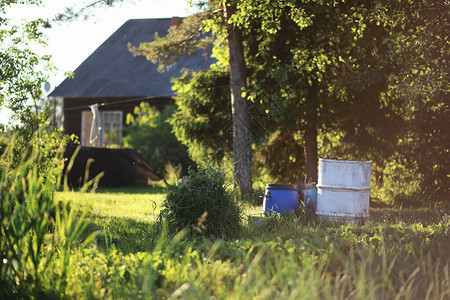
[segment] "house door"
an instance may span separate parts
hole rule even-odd
[[[122,123],[123,111],[100,111],[99,116],[101,120],[101,128],[97,137],[91,136],[91,130],[93,119],[93,115],[91,111],[82,111],[81,138],[81,145],[91,147],[107,147],[122,146]],[[90,142],[92,139],[92,143]]]

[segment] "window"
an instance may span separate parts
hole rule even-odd
[[[102,133],[103,137],[102,142],[103,146],[112,145],[121,145],[122,137],[122,111],[101,111],[102,127]]]
[[[84,146],[101,147],[105,147],[113,145],[121,145],[122,139],[122,111],[99,111],[101,122],[101,129],[98,138],[90,144],[91,132],[91,128],[93,119],[93,115],[91,111],[82,111],[81,141],[81,145]]]

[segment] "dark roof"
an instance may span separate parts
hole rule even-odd
[[[170,78],[179,77],[183,68],[187,68],[195,70],[208,68],[214,61],[210,56],[210,51],[199,51],[196,55],[186,56],[182,58],[172,67],[168,71],[158,72],[158,65],[152,63],[142,56],[135,56],[128,50],[128,42],[137,47],[142,42],[149,42],[154,40],[154,35],[165,36],[171,24],[171,19],[142,19],[128,20],[83,62],[74,72],[74,77],[66,79],[50,93],[49,97],[80,98],[110,98],[163,96],[172,94]]]

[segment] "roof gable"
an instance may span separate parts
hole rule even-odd
[[[196,69],[207,69],[215,60],[210,57],[210,51],[200,51],[195,55],[182,57],[178,62],[167,71],[161,72],[157,70],[158,65],[151,62],[142,56],[135,56],[128,50],[128,43],[138,47],[140,43],[153,41],[156,32],[160,36],[165,36],[171,24],[171,18],[166,19],[140,19],[128,20],[86,59],[74,72],[74,77],[66,79],[50,93],[49,97],[80,98],[109,98],[167,96],[172,95],[170,78],[179,77],[183,68]]]

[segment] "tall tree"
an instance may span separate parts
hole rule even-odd
[[[240,29],[232,24],[231,18],[237,8],[226,1],[221,2],[221,7],[212,1],[209,10],[187,18],[177,27],[172,27],[166,37],[157,36],[154,42],[143,43],[137,48],[130,46],[131,51],[138,55],[144,55],[154,62],[160,62],[162,68],[169,67],[182,55],[193,53],[199,48],[204,48],[212,45],[212,38],[201,34],[204,27],[203,22],[215,19],[214,26],[222,28],[226,26],[226,36],[228,48],[228,63],[230,78],[232,126],[233,130],[233,164],[235,180],[242,194],[249,194],[253,193],[251,176],[252,156],[252,143],[249,107],[248,102],[243,93],[246,87],[246,67]],[[223,12],[223,17],[217,14],[213,7],[217,8]],[[222,30],[216,28],[217,32]]]
[[[236,6],[229,1],[223,0],[223,7],[225,23],[227,24],[227,36],[228,54],[230,74],[230,82],[233,122],[233,159],[234,173],[242,194],[246,195],[253,193],[251,176],[252,164],[252,140],[251,127],[248,99],[243,95],[246,88],[246,67],[242,40],[241,31],[237,26],[233,25],[231,18],[236,11]]]
[[[417,170],[430,193],[434,191],[446,191],[445,184],[449,179],[442,175],[448,172],[448,146],[445,127],[448,122],[448,105],[444,100],[448,94],[448,61],[448,28],[445,24],[449,14],[449,4],[445,1],[329,1],[269,1],[265,2],[248,0],[241,2],[237,23],[241,26],[249,29],[250,35],[245,37],[249,50],[248,61],[255,84],[251,88],[251,98],[266,102],[278,129],[295,135],[294,128],[287,123],[295,122],[301,133],[307,161],[314,161],[314,154],[307,155],[318,148],[314,146],[314,127],[321,136],[321,152],[325,155],[351,159],[372,159],[375,163],[375,170],[381,178],[385,163],[399,154],[413,172]],[[313,170],[306,161],[306,173],[313,174]],[[330,133],[336,134],[332,137],[335,147],[330,144]],[[295,113],[297,118],[289,117],[288,113]]]
[[[362,103],[370,102],[372,98],[366,96],[370,94],[376,95],[383,91],[383,85],[373,86],[371,90],[360,88],[358,97],[344,85],[341,79],[344,70],[350,69],[354,78],[358,78],[361,69],[358,63],[367,64],[368,57],[364,49],[369,48],[375,38],[364,34],[366,17],[373,7],[361,1],[348,3],[344,2],[302,1],[278,1],[262,2],[249,0],[241,2],[240,14],[237,19],[238,25],[249,28],[250,34],[246,37],[248,48],[248,59],[254,80],[250,92],[253,99],[264,102],[269,108],[268,118],[274,119],[276,129],[298,136],[299,143],[292,145],[291,153],[300,153],[293,148],[303,147],[304,151],[306,181],[317,181],[318,143],[317,137],[319,132],[336,128],[345,132],[356,125],[344,123],[341,119],[349,119],[344,112],[356,100]],[[294,164],[302,158],[292,156],[291,162]],[[359,114],[377,114],[373,111],[360,111]],[[375,123],[367,123],[363,126],[374,127]],[[344,129],[338,124],[350,126]],[[367,78],[368,83],[373,78]],[[348,80],[353,81],[349,75]],[[361,45],[356,45],[359,40]]]

